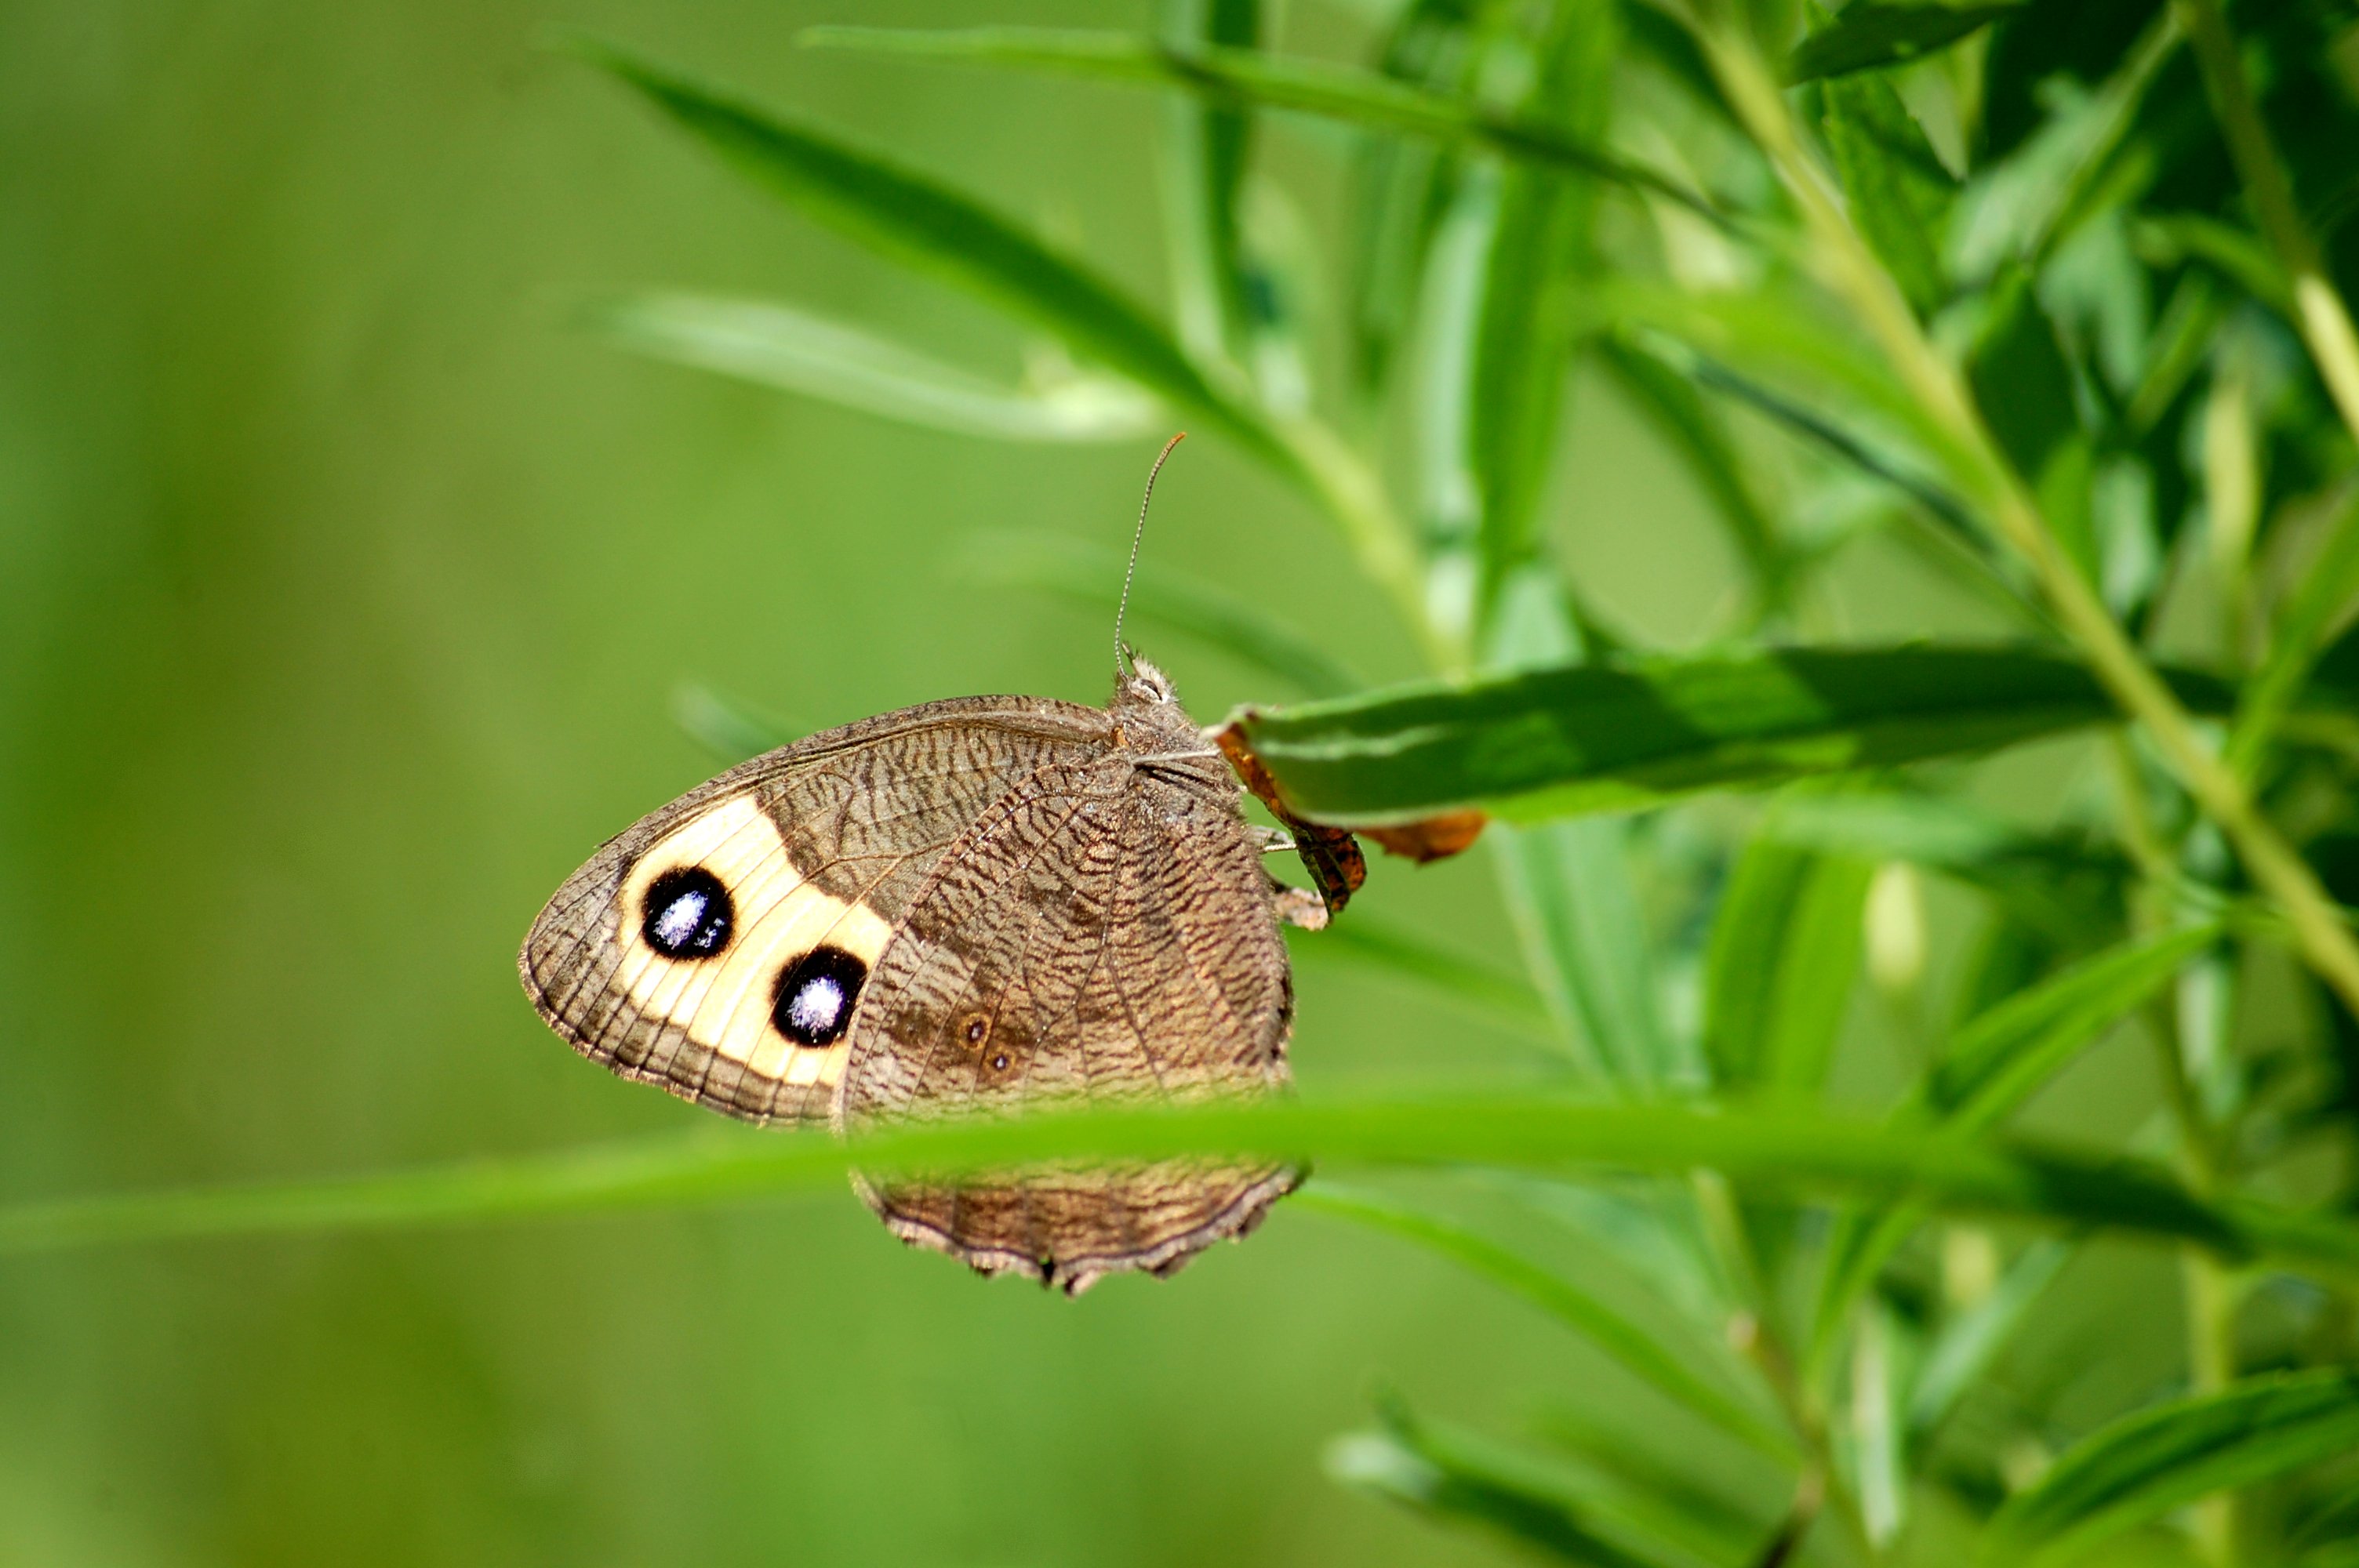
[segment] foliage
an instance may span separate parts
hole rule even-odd
[[[1718,0],[1406,0],[1354,63],[1277,51],[1253,0],[1170,0],[1153,36],[998,28],[935,36],[829,28],[810,42],[906,60],[1079,74],[1168,94],[1175,309],[1156,310],[993,206],[837,133],[602,43],[575,46],[683,133],[802,213],[1053,337],[1082,367],[1051,385],[1000,386],[924,351],[787,303],[648,296],[600,316],[629,347],[930,427],[1003,440],[1115,440],[1184,416],[1299,490],[1333,526],[1335,553],[1386,593],[1431,678],[1369,693],[1314,642],[1205,586],[1144,577],[1137,612],[1224,644],[1304,700],[1237,716],[1300,814],[1353,826],[1481,806],[1529,973],[1519,979],[1344,923],[1333,947],[1549,1037],[1576,1095],[1295,1107],[1256,1118],[1123,1119],[912,1135],[866,1159],[1263,1145],[1343,1162],[1485,1172],[1530,1212],[1503,1237],[1404,1198],[1315,1187],[1306,1201],[1430,1249],[1533,1303],[1688,1416],[1777,1465],[1782,1507],[1542,1433],[1545,1453],[1426,1422],[1395,1402],[1330,1456],[1341,1480],[1570,1563],[1881,1562],[1961,1550],[2060,1561],[2112,1536],[2212,1561],[2348,1560],[2353,1404],[2359,1010],[2359,735],[2345,696],[2359,670],[2359,351],[2343,302],[2359,281],[2359,18],[2329,0],[1961,5]],[[0,1250],[230,1230],[338,1227],[714,1197],[832,1175],[837,1151],[699,1145],[287,1188],[0,1213]],[[1600,616],[1551,544],[1563,401],[1579,375],[1651,420],[1713,509],[1748,581],[1703,651],[1641,648]],[[2146,1403],[2091,1412],[2008,1373],[2009,1349],[2101,1232],[2181,1251],[2183,1353],[2135,1372]],[[1326,276],[1286,272],[1246,200],[1267,125],[1308,119],[1353,135],[1354,211]],[[1978,596],[2006,636],[1865,647],[1833,641],[1821,588],[1834,561],[1883,541]],[[2150,1044],[2159,1108],[2129,1149],[2029,1144],[2011,1126],[2060,1076],[2126,1033]],[[2033,739],[2087,732],[2090,787],[2032,823],[1994,823],[1975,806],[1979,757]],[[1928,1020],[1946,999],[1958,1022],[1864,1092],[1841,1070],[1845,1018],[1870,1004]],[[1976,961],[1928,962],[1914,899],[1928,872],[1977,902]],[[1565,1281],[1532,1240],[1570,1228],[1627,1274],[1634,1310]],[[990,552],[1003,579],[1070,594],[1103,564],[1055,545]],[[2333,1303],[2295,1329],[2253,1305],[2296,1278]],[[739,746],[754,727],[700,697],[700,729]],[[1776,791],[1761,809],[1697,811],[1692,796]],[[1393,463],[1376,433],[1405,424],[1417,437]]]

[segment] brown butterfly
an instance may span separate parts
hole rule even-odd
[[[1245,823],[1238,780],[1152,664],[1125,658],[1117,611],[1115,688],[1106,709],[1027,696],[932,701],[812,736],[732,768],[614,837],[561,886],[530,929],[518,961],[525,989],[549,1025],[583,1054],[626,1076],[754,1122],[825,1123],[838,1132],[904,1119],[1067,1105],[1254,1098],[1285,1089],[1293,995],[1280,919],[1315,926],[1357,885],[1362,867],[1348,835],[1306,828],[1299,843],[1325,897],[1286,888],[1263,869],[1263,851],[1294,841]],[[974,1177],[854,1184],[895,1234],[992,1273],[1018,1272],[1074,1293],[1118,1270],[1169,1273],[1213,1241],[1246,1233],[1303,1173],[1266,1160],[1183,1160],[1024,1167]]]

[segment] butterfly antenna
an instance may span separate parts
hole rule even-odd
[[[1114,627],[1114,649],[1117,676],[1125,676],[1132,673],[1126,666],[1127,651],[1123,640],[1122,630],[1148,509],[1157,477],[1173,450],[1186,437],[1185,430],[1175,434],[1165,445],[1151,467],[1134,534]]]

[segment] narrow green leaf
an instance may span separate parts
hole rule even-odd
[[[1519,819],[1640,807],[1698,790],[1761,786],[1787,780],[1984,752],[2011,743],[2114,720],[2116,709],[2082,665],[2060,654],[2009,645],[1911,644],[1879,648],[1775,650],[1731,655],[1645,660],[1619,666],[1564,665],[1393,688],[1348,699],[1238,711],[1231,719],[1267,765],[1299,816],[1343,825],[1406,820],[1442,810],[1480,806]],[[2168,674],[2180,699],[2201,713],[2222,713],[2231,694],[2221,682],[2185,672]]]
[[[1365,683],[1304,633],[1206,580],[1158,564],[1145,570],[1132,581],[1131,612],[1142,621],[1156,622],[1213,646],[1316,697],[1359,690]],[[1122,583],[1125,557],[1121,552],[1069,536],[1032,532],[994,531],[973,535],[956,550],[954,568],[982,582],[1048,591],[1111,614]]]
[[[2027,1248],[1986,1296],[1943,1325],[1928,1350],[1908,1394],[1907,1422],[1912,1446],[1921,1448],[1971,1389],[1981,1383],[2040,1297],[2073,1253],[2068,1243],[2044,1239]]]
[[[2084,960],[1997,1004],[1965,1024],[1947,1044],[1918,1095],[1895,1120],[1897,1126],[1936,1124],[1950,1132],[1976,1132],[1996,1124],[2077,1055],[2151,998],[2185,965],[2220,937],[2217,925],[2200,925],[2125,943]],[[1871,1216],[1845,1215],[1832,1227],[1825,1246],[1810,1340],[1812,1361],[1824,1355],[1846,1314],[1924,1216],[1905,1205]]]
[[[2289,595],[2278,618],[2266,662],[2249,684],[2232,727],[2224,755],[2232,764],[2247,773],[2256,765],[2273,731],[2323,652],[2327,632],[2359,590],[2359,492],[2345,499],[2321,548]]]
[[[1861,962],[1863,906],[1873,867],[1850,858],[1819,856],[1763,837],[1747,848],[1722,900],[1706,957],[1704,1044],[1717,1083],[1734,1088],[1762,1087],[1788,1093],[1810,1093],[1821,1086]]]
[[[2180,1399],[2139,1411],[2095,1433],[2065,1453],[2036,1487],[2012,1500],[1995,1519],[1984,1554],[1984,1561],[2039,1563],[2063,1561],[2126,1529],[2155,1520],[2198,1498],[2234,1489],[2359,1450],[2359,1374],[2337,1368],[2248,1379],[2219,1392]]]
[[[1979,1130],[2020,1104],[2093,1040],[2142,1004],[2185,965],[2220,939],[2217,925],[2199,925],[2125,944],[2071,968],[1975,1019],[1948,1044],[1927,1081],[1924,1099],[1934,1115],[1956,1126]]]
[[[1539,498],[1556,451],[1573,344],[1583,325],[1572,308],[1584,276],[1593,271],[1592,190],[1525,167],[1499,170],[1480,284],[1480,300],[1462,354],[1469,376],[1467,449],[1481,506],[1478,542],[1478,643],[1484,641],[1511,580],[1540,554],[1535,531]],[[1537,66],[1517,106],[1560,135],[1593,144],[1605,135],[1621,39],[1617,6],[1576,5],[1555,8],[1531,46]]]
[[[1550,1403],[1538,1417],[1537,1433],[1599,1477],[1601,1499],[1610,1498],[1613,1509],[1654,1537],[1690,1552],[1707,1564],[1749,1564],[1758,1563],[1772,1529],[1723,1494],[1741,1479],[1722,1466],[1698,1465],[1683,1446],[1677,1461],[1666,1461],[1650,1453],[1628,1433],[1600,1424],[1590,1404],[1563,1401]]]
[[[1498,1533],[1550,1559],[1591,1568],[1665,1568],[1667,1560],[1602,1519],[1594,1499],[1584,1496],[1561,1475],[1501,1445],[1458,1433],[1430,1428],[1393,1402],[1382,1411],[1385,1425],[1378,1431],[1347,1434],[1329,1446],[1325,1467],[1333,1480],[1442,1520],[1473,1525]]]
[[[1523,977],[1459,957],[1386,925],[1354,908],[1351,920],[1333,923],[1323,932],[1296,936],[1289,933],[1289,947],[1297,963],[1346,962],[1365,965],[1484,1012],[1524,1032],[1547,1037],[1551,1032],[1550,1011],[1538,992]]]
[[[1812,31],[1791,52],[1785,74],[1789,86],[1902,63],[1951,45],[2021,7],[2022,0],[1995,4],[1889,4],[1883,0],[1853,0],[1829,23]]]
[[[1234,103],[1183,100],[1166,104],[1164,179],[1181,342],[1200,360],[1246,364],[1256,313],[1243,240],[1240,198],[1252,148],[1253,123]],[[1158,0],[1157,30],[1169,46],[1184,53],[1201,47],[1240,47],[1250,53],[1260,41],[1261,23],[1259,0]]]
[[[727,97],[611,46],[582,42],[577,50],[631,87],[734,168],[804,212],[875,250],[979,296],[1006,311],[1053,331],[1073,349],[1182,409],[1211,423],[1283,471],[1304,478],[1299,456],[1250,405],[1212,383],[1154,320],[1110,284],[961,193],[832,134]]]
[[[821,399],[907,423],[962,434],[1032,442],[1098,442],[1134,438],[1159,428],[1169,420],[1158,403],[1128,380],[1082,373],[1035,390],[1006,386],[843,323],[777,303],[687,295],[651,295],[619,302],[594,312],[591,322],[622,345],[646,354]]]
[[[1369,128],[1420,136],[1446,144],[1471,143],[1511,159],[1597,178],[1665,197],[1721,224],[1729,221],[1710,200],[1665,176],[1604,148],[1575,140],[1544,123],[1494,114],[1472,103],[1425,92],[1392,78],[1328,62],[1207,46],[1180,49],[1132,35],[1088,30],[998,27],[937,32],[825,26],[806,30],[799,39],[804,46],[1041,70],[1180,89],[1227,102],[1309,114]]]
[[[2190,1193],[2160,1168],[2133,1160],[2064,1152],[2016,1139],[1970,1141],[1799,1109],[1584,1104],[1524,1095],[1045,1113],[1015,1120],[910,1125],[860,1136],[845,1147],[821,1138],[712,1127],[698,1136],[357,1176],[21,1203],[0,1209],[0,1255],[180,1238],[326,1232],[719,1201],[841,1187],[845,1168],[951,1172],[1034,1161],[1230,1152],[1345,1163],[1672,1173],[1709,1167],[1757,1192],[2033,1221],[2062,1230],[2104,1230],[2194,1245],[2232,1260],[2359,1281],[2359,1228],[2346,1221]]]
[[[1620,823],[1599,820],[1494,827],[1487,835],[1500,866],[1503,887],[1531,972],[1539,978],[1540,994],[1564,1038],[1587,1071],[1609,1083],[1657,1091],[1700,1076],[1684,1070],[1656,1012],[1653,979],[1644,920],[1633,889]]]
[[[1638,340],[1609,336],[1598,344],[1598,358],[1681,456],[1711,501],[1766,600],[1774,603],[1782,597],[1786,571],[1776,523],[1769,510],[1755,493],[1752,466],[1745,460],[1718,410],[1705,401],[1688,378]]]
[[[1690,1370],[1703,1356],[1692,1347],[1667,1346],[1657,1335],[1559,1275],[1460,1226],[1372,1194],[1321,1182],[1300,1193],[1298,1204],[1368,1226],[1420,1245],[1523,1298],[1572,1329],[1665,1397],[1767,1454],[1782,1456],[1794,1453],[1792,1441],[1729,1394]]]
[[[1693,291],[1623,273],[1600,276],[1583,297],[1601,326],[1658,334],[1699,358],[1765,384],[1772,394],[1807,410],[1839,409],[1844,425],[1873,438],[1874,446],[1916,459],[1912,470],[1925,475],[1972,474],[1971,463],[1948,431],[1931,418],[1857,330],[1817,296],[1791,285],[1747,290]]]
[[[2157,6],[2153,20],[2110,79],[2093,94],[2067,89],[2046,125],[2006,158],[1976,173],[1961,197],[1947,244],[1952,276],[1964,283],[1986,282],[2017,265],[2034,271],[2093,210],[2090,194],[2105,189],[2105,178],[2134,128],[2146,93],[2180,40],[2175,8]]]
[[[1890,82],[1879,75],[1860,74],[1825,82],[1821,88],[1823,133],[1854,222],[1921,316],[1931,313],[1950,293],[1940,244],[1957,191],[1957,183],[1939,159],[1922,130]]]

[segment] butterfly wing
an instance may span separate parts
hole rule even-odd
[[[1050,762],[993,805],[940,858],[878,961],[854,1022],[841,1109],[847,1125],[947,1114],[985,1114],[1057,1104],[1167,1102],[1266,1094],[1284,1087],[1292,989],[1267,879],[1238,812],[1236,783],[1214,756],[1149,769],[1119,752],[1082,762]],[[864,1184],[864,1195],[897,1235],[959,1257],[984,1272],[1016,1271],[1074,1292],[1114,1270],[1171,1271],[1212,1241],[1247,1231],[1300,1173],[1266,1161],[1178,1160],[1115,1165],[1029,1167],[962,1179]]]
[[[982,697],[928,703],[808,738],[734,768],[647,816],[606,844],[560,888],[530,928],[518,960],[524,987],[547,1022],[580,1052],[625,1076],[755,1122],[826,1120],[850,1050],[849,1029],[862,989],[940,855],[988,806],[1047,763],[1082,762],[1105,752],[1110,720],[1103,710],[1033,697]]]

